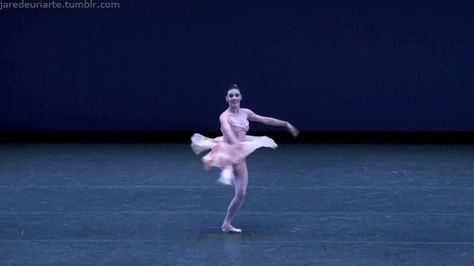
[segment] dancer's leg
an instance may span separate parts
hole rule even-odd
[[[242,230],[234,228],[231,224],[232,221],[240,207],[246,195],[247,186],[248,182],[248,175],[247,166],[245,160],[244,160],[234,166],[234,176],[235,174],[234,185],[235,193],[233,198],[228,207],[226,216],[222,226],[222,230],[226,232],[234,232],[238,233]]]

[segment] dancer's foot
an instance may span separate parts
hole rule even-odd
[[[235,233],[239,234],[242,233],[242,230],[238,228],[236,228],[231,225],[224,225],[221,227],[222,231],[222,232],[229,233]]]

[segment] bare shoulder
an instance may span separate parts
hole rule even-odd
[[[225,111],[219,116],[219,120],[222,121],[226,121],[228,118],[228,113],[229,112]]]
[[[251,110],[247,108],[241,108],[241,112],[242,111],[248,116],[252,115],[253,114],[255,113]]]

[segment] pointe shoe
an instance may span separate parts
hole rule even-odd
[[[238,234],[242,233],[242,230],[237,228],[231,227],[233,226],[227,227],[223,227],[225,226],[221,227],[222,231],[222,232],[229,233],[234,233]]]

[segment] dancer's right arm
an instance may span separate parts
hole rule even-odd
[[[227,116],[223,114],[219,117],[222,131],[224,136],[224,139],[227,139],[230,143],[231,144],[236,144],[240,143],[240,142],[232,130],[228,121],[228,120]]]

